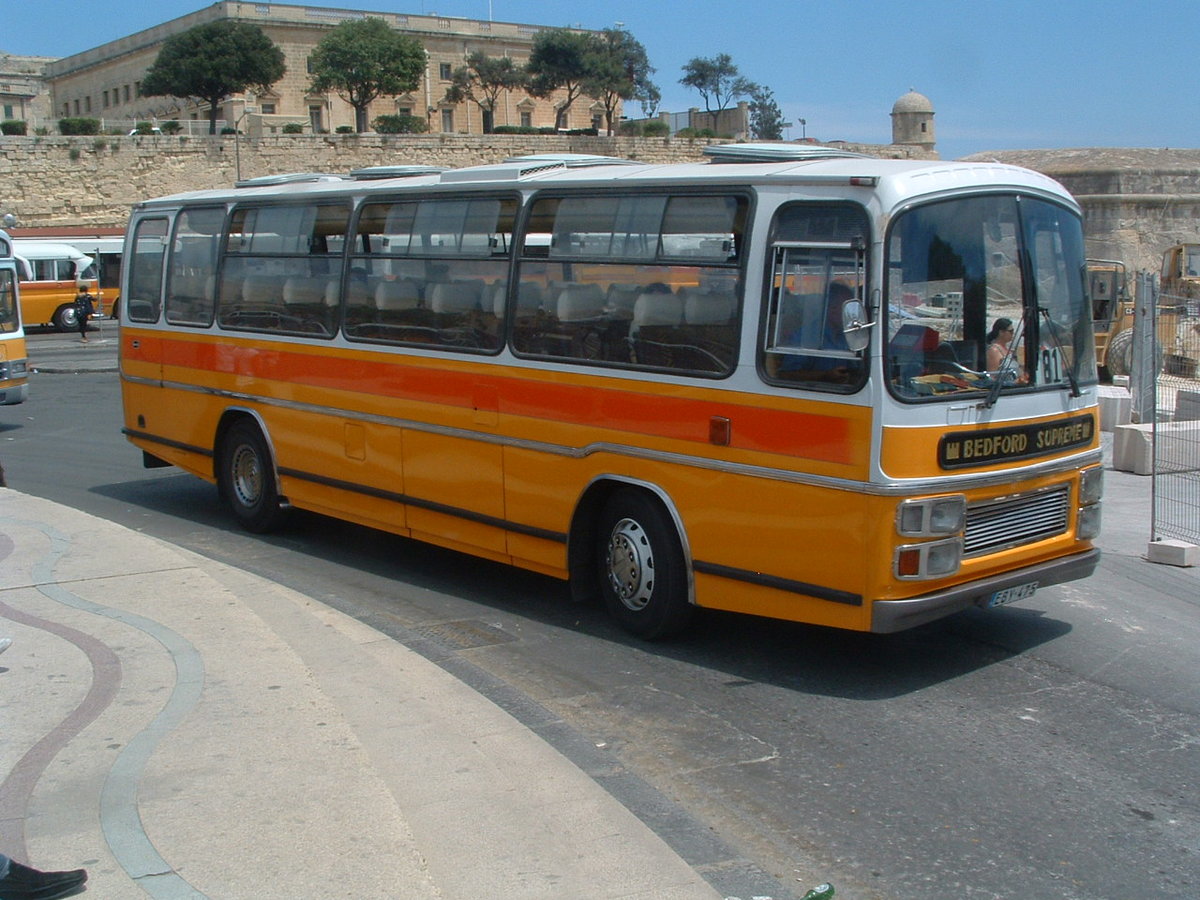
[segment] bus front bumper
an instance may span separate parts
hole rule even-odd
[[[1057,559],[964,584],[928,595],[900,600],[877,601],[872,606],[872,620],[871,631],[875,633],[892,633],[908,629],[952,614],[973,606],[985,605],[988,598],[1001,591],[1034,583],[1039,588],[1087,577],[1095,570],[1101,554],[1100,550],[1094,548],[1083,553]]]

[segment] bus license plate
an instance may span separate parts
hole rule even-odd
[[[988,608],[993,608],[1029,598],[1033,596],[1038,586],[1038,582],[1031,582],[998,591],[988,596],[984,605]]]

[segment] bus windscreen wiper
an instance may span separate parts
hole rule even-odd
[[[1043,306],[1038,306],[1039,313],[1045,318],[1051,339],[1062,360],[1064,371],[1071,388],[1071,397],[1078,397],[1082,394],[1077,380],[1068,361],[1065,349],[1059,337],[1057,328],[1049,314],[1048,309]]]

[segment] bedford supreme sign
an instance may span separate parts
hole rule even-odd
[[[949,433],[939,443],[939,465],[946,470],[979,465],[1000,461],[1034,458],[1090,445],[1093,439],[1095,426],[1094,418],[1088,414],[1054,421],[985,431]]]

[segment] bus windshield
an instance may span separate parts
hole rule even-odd
[[[888,236],[886,278],[888,337],[885,366],[891,391],[902,401],[922,401],[977,391],[988,395],[1043,387],[1078,390],[1078,383],[1096,381],[1095,359],[1085,287],[1086,270],[1081,223],[1077,216],[1061,206],[1029,196],[977,196],[933,203],[910,210],[898,217]]]

